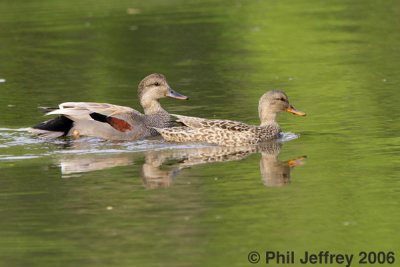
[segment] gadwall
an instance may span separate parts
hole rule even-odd
[[[305,117],[305,113],[295,109],[289,102],[287,95],[283,91],[277,90],[273,90],[264,94],[260,99],[258,109],[261,122],[261,126],[248,125],[242,122],[227,120],[215,120],[171,114],[178,118],[178,122],[182,123],[184,127],[160,128],[156,128],[166,141],[177,142],[202,142],[224,146],[241,146],[251,144],[258,144],[281,136],[281,130],[276,120],[277,113],[285,111]]]
[[[168,84],[164,75],[160,74],[151,74],[143,79],[138,86],[138,96],[140,103],[144,110],[143,114],[129,107],[115,105],[104,103],[82,102],[68,102],[60,104],[58,109],[53,109],[47,108],[47,110],[53,110],[46,115],[61,115],[53,119],[39,124],[29,129],[32,132],[46,138],[56,138],[62,136],[73,136],[78,139],[81,136],[89,136],[112,140],[134,140],[157,135],[159,134],[153,127],[164,128],[171,127],[173,123],[168,112],[163,109],[158,101],[162,98],[169,97],[184,100],[189,98],[172,90]]]

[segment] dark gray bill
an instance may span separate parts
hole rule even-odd
[[[188,100],[189,98],[176,92],[170,88],[169,88],[165,96],[167,97],[183,100]]]

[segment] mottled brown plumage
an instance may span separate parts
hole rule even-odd
[[[155,128],[162,135],[165,140],[173,142],[202,142],[226,146],[238,146],[261,143],[273,139],[278,138],[282,132],[276,121],[276,113],[286,111],[301,116],[305,116],[306,114],[293,108],[290,104],[287,95],[283,92],[278,90],[274,90],[266,93],[262,96],[259,102],[259,115],[261,122],[261,126],[249,125],[241,122],[228,120],[214,120],[171,114],[179,119],[178,121],[185,125],[183,127],[161,128]]]
[[[169,97],[179,99],[188,99],[187,97],[179,94],[170,88],[165,77],[161,74],[151,74],[143,79],[138,86],[138,96],[141,104],[144,110],[143,114],[129,107],[115,105],[104,103],[82,102],[68,102],[60,104],[58,109],[53,110],[46,115],[52,115],[57,114],[61,116],[37,125],[29,129],[31,132],[36,133],[46,138],[53,138],[72,135],[77,138],[81,136],[90,136],[113,140],[135,140],[150,136],[159,135],[152,127],[158,127],[163,128],[172,126],[170,115],[160,106],[159,99]]]

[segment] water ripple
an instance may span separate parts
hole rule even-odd
[[[102,154],[115,153],[138,152],[154,151],[182,149],[209,147],[213,145],[194,143],[168,143],[159,137],[135,141],[126,141],[122,142],[114,141],[109,141],[97,138],[89,137],[85,137],[77,140],[67,139],[42,139],[34,136],[28,132],[26,128],[14,129],[4,128],[0,128],[0,160],[19,160],[36,158],[64,154]],[[286,132],[279,141],[284,142],[300,138],[294,133]]]

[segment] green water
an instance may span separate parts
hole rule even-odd
[[[180,0],[120,1],[62,0],[14,1],[1,0],[0,9],[0,266],[266,266],[264,251],[296,252],[296,264],[271,264],[267,266],[346,266],[338,264],[299,265],[298,261],[305,251],[355,254],[352,266],[359,266],[359,251],[394,252],[396,259],[394,266],[400,262],[399,207],[400,202],[399,157],[400,150],[398,112],[400,73],[400,2],[363,0],[305,1],[184,1]],[[159,139],[122,143],[111,143],[93,139],[47,141],[39,139],[22,130],[45,119],[37,106],[53,106],[66,101],[106,102],[133,107],[141,111],[136,94],[137,85],[143,77],[154,72],[165,74],[172,88],[190,97],[190,101],[162,100],[163,107],[170,112],[200,117],[232,119],[259,125],[257,106],[260,95],[271,89],[284,89],[295,107],[307,113],[307,117],[279,114],[279,123],[286,134],[280,151],[231,151],[205,146],[168,144]],[[249,251],[258,251],[261,255],[260,263],[253,265],[248,262]],[[297,165],[289,169],[287,161],[297,159],[308,156]]]

